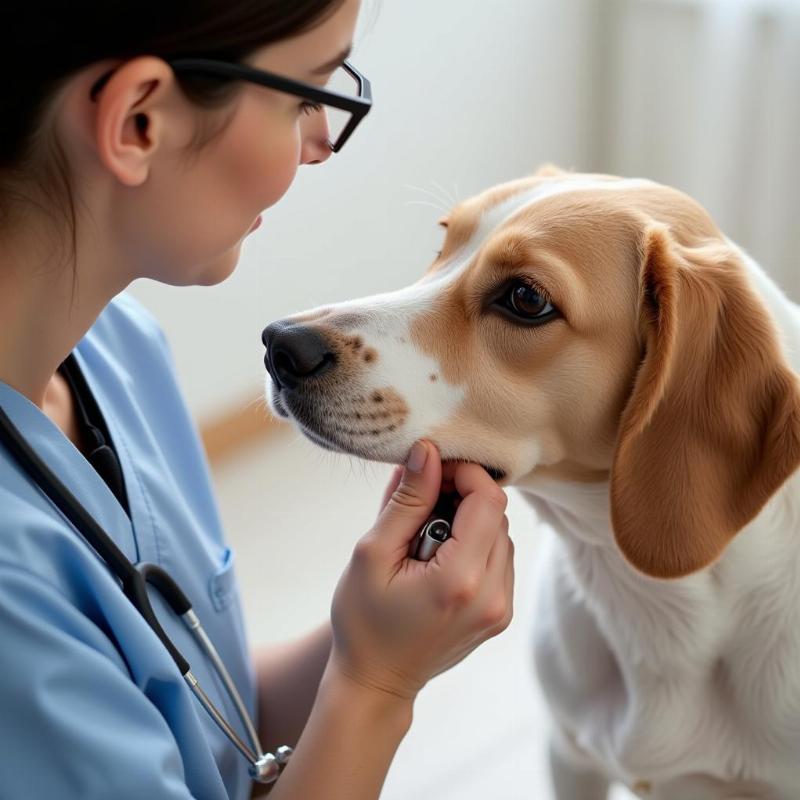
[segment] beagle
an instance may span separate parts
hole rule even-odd
[[[541,561],[534,662],[553,716],[551,763],[557,800],[603,800],[614,781],[651,800],[798,799],[800,792],[800,311],[750,257],[722,234],[702,206],[674,189],[645,180],[567,173],[550,166],[529,177],[498,186],[459,204],[440,222],[446,231],[441,252],[420,280],[406,289],[315,309],[269,325],[264,332],[270,406],[322,447],[372,460],[402,463],[416,438],[434,440],[444,459],[466,459],[483,464],[502,485],[518,488],[550,530]]]

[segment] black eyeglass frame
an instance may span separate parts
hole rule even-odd
[[[330,106],[350,113],[351,117],[335,142],[329,142],[332,152],[338,153],[372,107],[372,93],[370,81],[347,61],[342,62],[342,66],[357,82],[359,89],[358,97],[351,97],[273,73],[236,63],[200,58],[182,58],[167,61],[175,73],[187,73],[202,74],[229,80],[240,80],[256,84],[305,99],[317,104]]]
[[[337,154],[372,107],[372,93],[370,81],[348,61],[343,61],[341,66],[358,82],[359,92],[358,97],[353,97],[328,90],[300,81],[237,63],[201,58],[182,58],[167,60],[174,72],[202,74],[227,80],[242,80],[296,96],[323,105],[327,105],[351,113],[351,118],[335,142],[329,144],[333,153]],[[115,70],[111,70],[95,82],[90,92],[90,98],[94,101]]]

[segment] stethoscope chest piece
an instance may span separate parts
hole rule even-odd
[[[263,754],[256,762],[250,765],[249,769],[249,773],[252,779],[257,782],[266,784],[273,783],[279,776],[283,767],[285,766],[292,754],[293,748],[286,746],[281,746],[276,750],[274,754],[268,753]]]

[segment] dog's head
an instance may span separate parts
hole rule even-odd
[[[537,472],[571,481],[609,481],[614,532],[620,547],[632,564],[648,574],[666,577],[684,575],[711,563],[800,463],[800,403],[797,378],[785,362],[770,316],[749,284],[743,264],[702,207],[678,191],[647,181],[565,173],[549,167],[532,177],[499,186],[458,205],[441,222],[446,234],[441,253],[418,283],[398,291],[320,308],[271,324],[264,332],[271,404],[277,414],[291,417],[309,438],[323,447],[378,461],[402,462],[416,438],[435,441],[444,459],[464,459],[482,464],[500,481],[511,486]]]

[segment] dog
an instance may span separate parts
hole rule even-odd
[[[503,184],[459,204],[439,222],[445,230],[443,249],[418,283],[397,291],[314,309],[271,324],[264,332],[270,406],[321,447],[375,461],[402,463],[415,439],[435,441],[443,457],[482,464],[501,485],[518,489],[549,529],[541,560],[533,661],[553,717],[550,759],[557,800],[602,800],[616,781],[650,800],[800,799],[800,307],[792,303],[751,257],[726,237],[698,203],[674,189],[646,180],[566,172],[548,165],[532,176]]]

